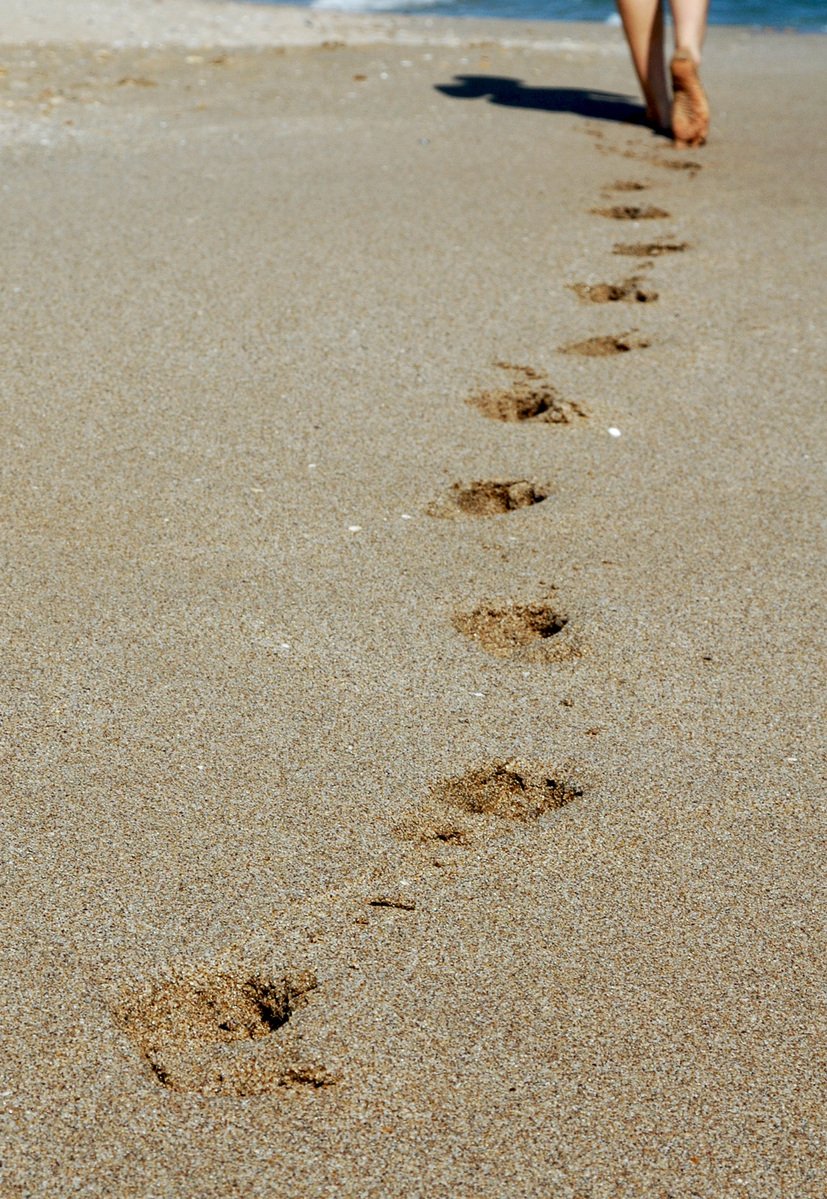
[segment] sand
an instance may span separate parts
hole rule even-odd
[[[29,3],[5,4],[0,78],[2,303],[3,953],[2,1196],[221,1197],[821,1197],[827,1189],[824,1137],[823,499],[817,467],[824,444],[821,99],[825,38],[714,30],[703,70],[714,113],[708,146],[685,154],[637,125],[633,75],[616,29],[349,17],[191,3]],[[469,488],[490,496],[502,482],[543,490],[543,500],[439,520],[431,507]],[[548,611],[567,623],[528,642],[481,636],[491,614]],[[571,287],[624,286],[633,277],[658,293],[653,303],[586,302]],[[669,217],[617,220],[592,211],[628,204],[665,210]],[[628,347],[603,356],[559,351],[596,338]]]

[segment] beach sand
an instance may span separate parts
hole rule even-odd
[[[604,26],[442,22],[177,3],[33,3],[6,4],[0,76],[2,391],[4,997],[0,1196],[246,1197],[821,1197],[827,1189],[824,1136],[823,555],[818,459],[823,448],[824,264],[820,260],[825,38],[714,29],[703,72],[714,107],[710,145],[686,155],[638,125],[634,81],[618,31]]]

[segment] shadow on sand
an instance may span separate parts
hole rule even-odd
[[[457,75],[453,84],[436,85],[436,90],[444,95],[458,99],[486,99],[491,103],[508,107],[570,113],[587,118],[640,125],[645,122],[645,108],[626,95],[589,89],[558,87],[532,87],[524,85],[521,80],[506,77],[482,75]]]

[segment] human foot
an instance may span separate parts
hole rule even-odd
[[[678,148],[697,147],[705,144],[709,126],[709,108],[707,98],[699,78],[697,65],[689,51],[678,49],[671,60],[671,73],[673,92],[672,115],[672,134]]]

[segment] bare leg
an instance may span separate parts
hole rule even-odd
[[[664,54],[663,10],[661,0],[616,0],[634,64],[645,99],[648,119],[660,127],[667,128],[670,122],[669,95]]]
[[[706,27],[708,0],[670,0],[675,27],[675,53],[671,63],[671,75],[673,94],[671,120],[673,136],[678,146],[701,146],[706,140],[709,124],[709,107],[698,73]]]
[[[705,38],[709,0],[670,0],[675,28],[675,49],[688,51],[696,65],[700,65],[703,42]]]

